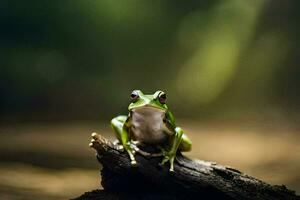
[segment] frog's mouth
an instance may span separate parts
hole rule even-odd
[[[149,105],[150,106],[146,105],[148,106],[144,106],[133,109],[132,112],[135,113],[135,117],[142,118],[147,121],[147,122],[151,124],[151,123],[155,124],[161,121],[165,118],[166,110],[156,107]]]
[[[144,111],[153,112],[166,113],[166,110],[161,108],[150,105],[147,104],[147,105],[135,108],[131,111],[136,112],[142,112]]]

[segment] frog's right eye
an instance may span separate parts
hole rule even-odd
[[[132,101],[134,102],[137,101],[137,100],[139,97],[138,91],[136,90],[134,90],[131,94],[130,96]]]

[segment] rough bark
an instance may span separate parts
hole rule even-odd
[[[132,167],[127,153],[119,149],[118,146],[113,144],[100,135],[94,134],[91,145],[97,152],[97,158],[102,166],[101,173],[103,190],[98,190],[86,193],[76,199],[188,199],[192,198],[203,199],[247,200],[300,200],[300,197],[296,195],[293,191],[289,190],[284,186],[271,185],[241,172],[239,170],[209,162],[198,160],[192,160],[178,153],[174,166],[175,172],[169,172],[168,166],[159,166],[158,164],[162,158],[160,157],[151,157],[139,154],[135,154],[138,166]]]

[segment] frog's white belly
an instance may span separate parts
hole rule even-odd
[[[166,142],[170,134],[170,131],[166,126],[164,122],[165,115],[165,111],[163,110],[151,107],[144,107],[142,108],[134,109],[132,112],[132,124],[131,133],[133,134],[133,138],[138,141],[145,144],[157,144]]]

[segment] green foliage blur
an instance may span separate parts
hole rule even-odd
[[[251,116],[286,117],[297,117],[300,110],[300,22],[299,1],[285,0],[255,0],[251,1],[229,0],[192,1],[167,0],[163,1],[131,0],[71,0],[7,1],[0,1],[0,117],[1,121],[54,120],[89,120],[108,119],[120,113],[126,113],[130,92],[134,89],[140,89],[147,93],[152,93],[159,89],[168,93],[168,102],[176,116],[201,118],[234,116],[239,117]]]

